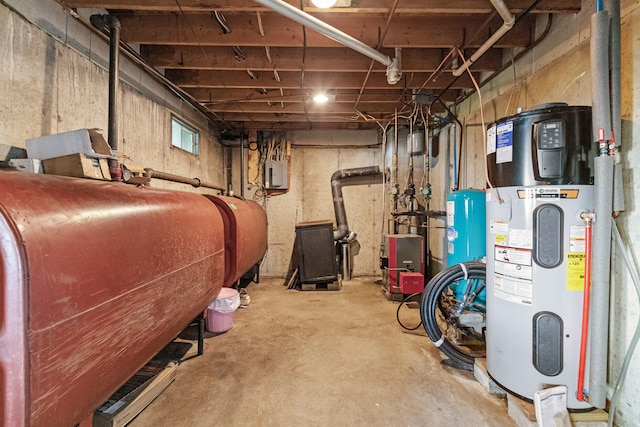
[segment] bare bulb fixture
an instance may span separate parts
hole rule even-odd
[[[311,0],[311,1],[316,7],[321,8],[329,8],[335,5],[337,0]]]
[[[323,93],[319,93],[313,96],[313,98],[314,102],[320,104],[326,103],[329,99],[327,95]]]

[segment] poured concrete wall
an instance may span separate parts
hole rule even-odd
[[[0,5],[0,72],[0,144],[25,148],[25,139],[83,128],[100,128],[106,140],[108,113],[108,76],[107,65],[101,58],[108,57],[108,46],[101,39],[80,25],[54,2],[39,2],[36,10],[28,7],[31,2],[16,2],[17,12]],[[189,177],[196,177],[222,185],[224,181],[221,150],[205,117],[197,113],[185,102],[179,99],[125,59],[121,58],[122,79],[126,82],[120,87],[119,132],[119,154],[125,156],[125,160],[142,166]],[[172,113],[198,129],[200,136],[200,154],[196,156],[171,146],[171,117]],[[152,186],[192,191],[193,187],[154,180]],[[27,21],[20,13],[37,22],[37,26]],[[55,37],[40,29],[47,28]]]
[[[287,277],[290,272],[296,224],[307,221],[328,220],[335,224],[335,216],[331,188],[331,176],[337,170],[381,165],[381,150],[378,137],[375,131],[360,132],[346,131],[297,131],[286,133],[286,139],[291,142],[290,172],[290,185],[287,193],[268,196],[265,205],[269,222],[269,247],[260,271],[261,275],[272,277]],[[353,265],[353,275],[379,275],[379,256],[382,220],[382,176],[368,178],[362,182],[345,181],[342,189],[349,229],[356,232],[360,248]],[[233,187],[239,193],[240,149],[233,148]],[[245,197],[252,199],[255,189],[249,190],[245,177]]]
[[[482,89],[482,110],[485,125],[497,119],[516,113],[517,108],[529,109],[545,102],[565,102],[571,105],[591,105],[591,80],[589,46],[590,34],[589,24],[591,15],[595,10],[595,1],[583,1],[581,13],[556,18],[547,37],[539,45]],[[640,7],[636,0],[621,1],[622,18],[622,159],[626,210],[616,221],[633,257],[640,260],[640,230],[637,225],[640,221],[640,212],[636,201],[640,185],[634,166],[640,159],[640,148],[636,143],[640,134],[640,71]],[[619,376],[620,369],[640,315],[638,297],[619,250],[614,247],[612,259],[608,380],[610,399]],[[459,119],[466,125],[464,138],[467,150],[463,162],[467,167],[463,169],[465,185],[485,187],[484,169],[478,166],[484,160],[483,131],[479,98],[475,94],[459,106]],[[632,358],[616,414],[616,425],[627,426],[640,425],[640,351],[636,350]],[[546,17],[539,17],[538,34],[546,24]]]

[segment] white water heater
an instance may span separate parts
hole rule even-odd
[[[554,385],[568,386],[568,407],[572,409],[589,409],[591,405],[576,399],[580,351],[585,263],[585,224],[579,214],[593,209],[591,107],[570,107],[565,104],[549,104],[497,121],[489,126],[487,145],[489,177],[496,190],[486,192],[487,242],[487,332],[486,337],[487,369],[491,377],[508,392],[530,401],[536,391]],[[585,384],[588,384],[588,369],[585,369]]]

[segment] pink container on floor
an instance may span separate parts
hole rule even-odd
[[[214,333],[218,333],[227,331],[233,327],[234,317],[234,313],[240,304],[239,294],[237,290],[230,288],[223,287],[214,301],[207,307],[207,331]]]

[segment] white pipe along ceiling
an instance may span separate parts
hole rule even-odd
[[[370,58],[386,66],[387,66],[387,80],[389,84],[396,84],[401,78],[400,60],[398,54],[398,50],[396,50],[396,58],[392,59],[349,35],[331,26],[309,14],[288,4],[281,0],[254,0],[258,3],[270,8],[284,16],[312,29],[325,36]]]
[[[496,44],[515,24],[515,18],[508,8],[502,0],[491,0],[491,2],[500,16],[504,19],[504,24],[475,52],[463,65],[453,71],[454,76],[460,76],[488,50]]]

